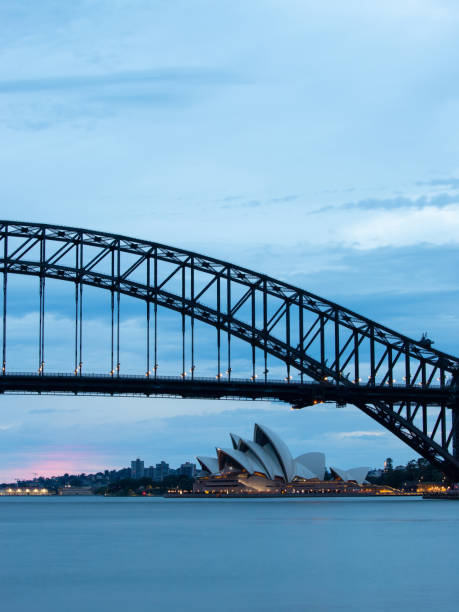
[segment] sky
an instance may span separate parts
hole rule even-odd
[[[456,1],[316,2],[305,0],[193,0],[73,0],[2,0],[0,7],[0,218],[59,224],[130,235],[200,252],[274,276],[337,302],[417,339],[426,331],[437,348],[457,355],[458,317],[459,165],[459,6]],[[8,396],[0,400],[0,482],[42,473],[85,472],[125,466],[138,455],[149,465],[166,458],[174,466],[199,454],[212,454],[215,446],[227,446],[230,430],[250,437],[255,420],[280,432],[295,454],[321,449],[332,466],[380,465],[388,455],[401,464],[416,454],[356,409],[321,406],[293,412],[281,404],[235,402]],[[26,301],[17,313],[17,326],[25,331],[36,306]]]

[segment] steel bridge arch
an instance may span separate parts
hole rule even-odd
[[[8,274],[30,275],[40,278],[40,334],[44,335],[44,279],[49,278],[75,283],[76,297],[84,284],[104,289],[117,296],[122,294],[175,311],[191,321],[198,320],[214,327],[221,333],[241,339],[252,347],[255,377],[255,348],[263,351],[266,377],[266,355],[272,355],[286,364],[288,384],[291,367],[312,380],[320,381],[325,399],[330,385],[356,390],[352,403],[442,470],[450,478],[459,479],[459,412],[457,407],[456,386],[459,358],[431,348],[428,340],[415,341],[335,303],[273,278],[223,261],[158,243],[83,229],[51,225],[8,221],[0,221],[0,271],[3,275],[3,374],[6,374],[6,303]],[[381,395],[377,400],[367,401],[368,392],[376,387],[391,391],[394,385],[393,372],[402,362],[405,388],[413,391],[413,400],[394,401]],[[431,394],[437,377],[446,399],[434,402],[438,409],[433,429],[428,431],[427,409],[432,403]],[[370,358],[370,375],[367,383],[361,385],[359,357],[365,345]],[[217,287],[218,303],[214,308],[202,300],[213,285]],[[159,279],[156,272],[159,261],[175,267],[166,278]],[[205,287],[196,291],[193,280],[197,272],[211,278]],[[135,280],[135,274],[145,264],[149,270],[146,284]],[[134,263],[122,270],[120,260],[121,253],[136,257]],[[171,280],[181,279],[181,294],[166,289]],[[244,290],[234,305],[231,300],[231,291],[235,284]],[[262,298],[262,325],[257,325],[256,305]],[[277,307],[272,315],[268,316],[267,302],[275,298]],[[84,254],[87,247],[98,250],[89,261],[85,261]],[[285,326],[283,338],[272,332],[281,324]],[[110,269],[110,275],[97,268],[104,261]],[[298,396],[296,408],[310,403]],[[252,314],[246,320],[240,315],[246,307]],[[332,337],[332,346],[325,341],[326,329]],[[313,356],[309,349],[314,344],[320,347]],[[221,303],[223,292],[227,300],[226,312]],[[68,255],[75,256],[74,265],[68,265]],[[291,338],[292,327],[296,327],[296,343]],[[350,380],[346,369],[352,369],[354,378]],[[451,426],[446,417],[451,408]],[[418,425],[416,418],[422,417],[422,425]],[[38,249],[39,256],[31,256]]]

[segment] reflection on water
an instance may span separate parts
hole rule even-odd
[[[354,499],[208,500],[72,498],[0,498],[0,577],[2,609],[9,612],[98,611],[234,611],[298,611],[302,610],[339,611],[457,610],[458,594],[456,583],[459,554],[459,503],[417,499]]]

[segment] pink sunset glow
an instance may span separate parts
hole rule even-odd
[[[23,454],[22,461],[18,458],[15,462],[14,473],[9,466],[5,466],[0,472],[0,481],[5,482],[12,482],[16,480],[28,479],[32,479],[38,476],[49,477],[62,475],[66,473],[72,474],[91,473],[95,473],[108,468],[110,464],[110,458],[94,449],[82,447],[68,446],[58,446],[45,451],[36,451],[27,456]]]

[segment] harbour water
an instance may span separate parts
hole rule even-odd
[[[34,612],[151,611],[349,611],[451,611],[459,609],[457,570],[459,559],[459,503],[415,498],[224,500],[141,498],[55,498],[0,498],[0,577],[2,610],[9,612]]]

